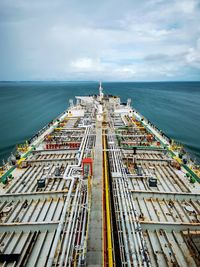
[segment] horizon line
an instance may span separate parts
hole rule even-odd
[[[10,83],[14,82],[18,83],[29,82],[70,82],[84,82],[99,83],[99,80],[0,80],[0,83]],[[168,82],[200,82],[200,80],[162,80],[144,81],[139,81],[121,80],[106,80],[101,83],[118,83],[116,82],[125,83],[154,83],[159,82],[157,83]]]

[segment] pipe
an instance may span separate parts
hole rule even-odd
[[[81,153],[79,159],[78,164],[74,165],[68,165],[63,176],[63,177],[65,180],[68,175],[70,169],[74,168],[81,167],[82,160],[85,146],[87,138],[88,138],[88,134],[91,129],[91,125],[88,126],[85,126],[86,130],[85,131],[84,136],[81,143],[79,150],[80,152],[81,150]]]
[[[51,250],[51,252],[47,262],[46,267],[51,267],[53,263],[54,257],[56,250],[58,242],[60,238],[64,223],[65,219],[66,213],[69,207],[71,195],[74,186],[75,180],[75,178],[73,177],[69,177],[68,180],[71,179],[72,181],[70,185],[70,188],[68,192],[67,198],[65,202],[60,220],[56,233]]]
[[[127,220],[128,219],[124,220],[124,216],[123,209],[124,211],[122,196],[121,194],[122,190],[119,186],[120,186],[119,181],[121,178],[120,176],[120,179],[113,179],[113,183],[115,184],[115,192],[117,193],[117,197],[116,198],[118,203],[116,204],[120,206],[119,212],[120,210],[120,215],[122,227],[123,240],[124,240],[123,246],[125,247],[124,253],[122,253],[122,256],[125,252],[126,257],[125,262],[126,262],[128,266],[132,266],[130,259],[132,258],[132,254],[131,257],[129,251],[128,242],[130,245],[130,237],[131,235],[130,230],[127,224]],[[116,153],[114,138],[113,139],[114,135],[113,134],[110,136],[111,144],[111,149],[112,149],[110,153],[111,153],[113,161],[113,165],[118,173],[121,173],[121,170],[118,157]],[[129,243],[128,241],[129,239]]]
[[[78,219],[76,220],[76,224],[74,232],[78,233],[77,235],[73,235],[72,242],[72,246],[75,250],[75,254],[73,258],[73,261],[74,267],[83,264],[83,256],[85,255],[84,244],[84,238],[86,241],[86,225],[84,222],[87,212],[87,207],[85,206],[87,201],[87,191],[82,188],[81,190],[80,205],[79,203]]]
[[[115,150],[111,150],[110,154],[113,154],[112,160],[114,161],[112,165],[117,166],[117,170],[122,174],[122,179],[115,179],[114,181],[116,185],[118,202],[120,207],[120,216],[121,214],[121,210],[122,206],[120,205],[123,205],[123,210],[125,210],[125,215],[127,215],[127,212],[132,215],[133,220],[130,220],[130,218],[126,218],[125,222],[127,226],[129,241],[130,243],[133,239],[134,240],[136,252],[137,257],[139,257],[137,261],[140,265],[145,264],[143,265],[148,266],[150,265],[148,260],[148,258],[146,262],[146,257],[143,255],[146,253],[146,249],[143,236],[141,232],[141,228],[138,220],[134,203],[128,191],[127,192],[128,181],[121,158],[122,158],[121,152]],[[132,259],[133,254],[129,255],[129,250],[125,251],[125,252],[128,257],[128,266],[129,264],[130,266],[130,261],[129,257],[131,257]],[[116,145],[111,145],[112,149],[116,147]],[[113,141],[113,134],[110,139]],[[111,143],[116,144],[116,141]],[[122,221],[123,223],[123,218],[121,215]],[[129,208],[131,204],[132,208]],[[126,245],[127,241],[125,241],[125,245]],[[120,187],[118,187],[118,182],[119,184]],[[130,239],[131,235],[133,237]],[[127,240],[126,238],[125,236],[125,240]],[[123,201],[122,203],[120,202]],[[128,212],[127,210],[128,207]],[[124,230],[123,233],[124,235]],[[127,250],[127,245],[126,247]],[[133,247],[132,248],[134,251]]]
[[[59,266],[62,267],[65,259],[65,266],[68,261],[68,256],[70,248],[70,245],[71,235],[74,234],[72,229],[73,229],[75,222],[75,218],[77,213],[78,207],[78,203],[80,198],[80,194],[77,194],[81,192],[79,192],[80,184],[78,184],[78,188],[77,189],[74,197],[73,204],[71,211],[70,217],[67,226],[67,230],[65,231],[66,233],[62,249],[61,258],[60,256]],[[66,252],[66,248],[67,250],[67,255]],[[74,221],[73,219],[74,216]],[[71,234],[70,232],[71,229]],[[69,244],[68,242],[69,239]],[[78,201],[77,199],[78,197]]]
[[[110,207],[109,191],[108,174],[107,160],[106,147],[106,138],[104,134],[103,144],[104,150],[104,169],[105,187],[106,205],[106,215],[107,233],[107,241],[108,259],[108,265],[109,267],[113,266],[113,255],[112,250],[113,250],[112,246],[112,242],[111,225],[111,221],[110,212],[111,214]]]
[[[144,238],[141,232],[141,228],[134,203],[128,191],[127,192],[128,180],[126,176],[125,170],[124,170],[122,161],[120,159],[120,164],[122,172],[122,174],[124,178],[120,182],[124,181],[123,183],[123,187],[124,195],[126,195],[125,200],[126,204],[127,202],[127,207],[129,207],[130,207],[130,204],[133,208],[131,209],[129,208],[129,210],[133,217],[133,220],[131,220],[131,227],[133,230],[133,235],[135,232],[135,236],[134,238],[137,243],[136,247],[137,249],[137,255],[140,256],[140,253],[142,258],[141,261],[139,258],[139,261],[141,265],[144,264],[145,266],[149,266],[150,265],[148,259],[146,263],[146,258],[148,258],[144,256],[145,253],[147,257],[145,244],[144,242]],[[122,153],[118,152],[118,159],[120,158],[120,154]],[[138,250],[142,252],[143,252],[143,254],[141,253],[138,252]],[[125,183],[127,183],[127,186],[125,186]],[[141,262],[142,259],[142,263]]]
[[[87,229],[85,228],[89,226],[86,226],[87,220],[87,215],[88,213],[87,208],[85,208],[84,213],[83,225],[82,230],[83,228],[81,240],[80,244],[83,246],[83,249],[81,257],[79,257],[78,266],[80,266],[81,262],[83,262],[85,256],[84,254],[85,250],[84,252],[85,249],[84,244],[84,240],[86,240],[87,236],[84,234],[86,230]],[[86,194],[86,198],[87,200],[87,196]]]
[[[71,179],[72,181],[70,185],[70,188],[68,192],[67,199],[63,208],[63,210],[58,227],[56,233],[54,240],[49,258],[47,262],[47,267],[51,267],[53,263],[54,257],[59,239],[63,228],[66,214],[66,212],[69,206],[70,200],[71,195],[75,180],[74,177],[69,177],[69,173],[70,175],[72,171],[72,169],[76,169],[81,167],[82,159],[86,142],[88,137],[88,134],[91,129],[91,125],[87,126],[85,126],[86,130],[85,129],[84,137],[82,141],[79,149],[81,152],[79,160],[77,165],[68,165],[63,176],[63,178],[67,180]]]
[[[140,258],[139,248],[137,240],[135,235],[135,231],[137,233],[136,227],[133,226],[132,220],[129,219],[131,218],[127,218],[127,223],[129,231],[129,236],[130,244],[132,244],[132,241],[131,243],[132,239],[134,243],[134,247],[131,245],[133,252],[135,247],[135,252],[130,253],[132,254],[135,254],[136,257],[135,258],[136,262],[139,262],[139,265],[142,265]],[[120,157],[119,153],[117,153],[117,157],[119,166],[121,166],[120,168],[122,172],[122,176],[124,179],[119,179],[119,182],[121,187],[120,192],[122,193],[124,205],[123,206],[125,210],[125,215],[128,214],[130,215],[131,211],[129,207],[130,207],[130,202],[127,201],[127,193],[125,188],[125,184],[124,170]],[[131,233],[132,235],[132,237],[130,241],[130,239]],[[128,211],[127,209],[128,207]]]

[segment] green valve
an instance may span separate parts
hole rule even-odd
[[[191,176],[190,179],[190,183],[194,184],[196,182],[195,178]]]
[[[5,186],[7,183],[7,176],[4,176],[2,179],[2,182]]]

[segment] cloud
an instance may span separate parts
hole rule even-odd
[[[196,9],[198,5],[198,1],[194,0],[189,1],[183,0],[181,1],[180,1],[176,3],[178,8],[185,13],[187,13],[191,14],[195,12],[195,8]]]
[[[0,0],[0,33],[1,37],[0,48],[0,80],[86,80],[90,79],[125,80],[200,80],[200,44],[200,9],[198,0],[152,0],[146,1],[126,0],[122,3],[118,0],[87,1],[75,0],[37,0],[33,1],[27,0]]]
[[[187,53],[186,56],[186,62],[190,65],[196,68],[200,69],[200,38],[197,40],[196,47],[191,47],[189,48]]]
[[[103,71],[103,66],[100,61],[99,59],[85,58],[81,58],[71,62],[71,66],[76,72],[76,70],[80,70],[86,72],[91,72],[95,71],[95,72],[99,71]]]

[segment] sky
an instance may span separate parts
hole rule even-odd
[[[51,80],[55,81],[74,80],[133,81],[149,81],[200,80],[200,0],[89,0],[0,0],[0,81],[25,80]]]

